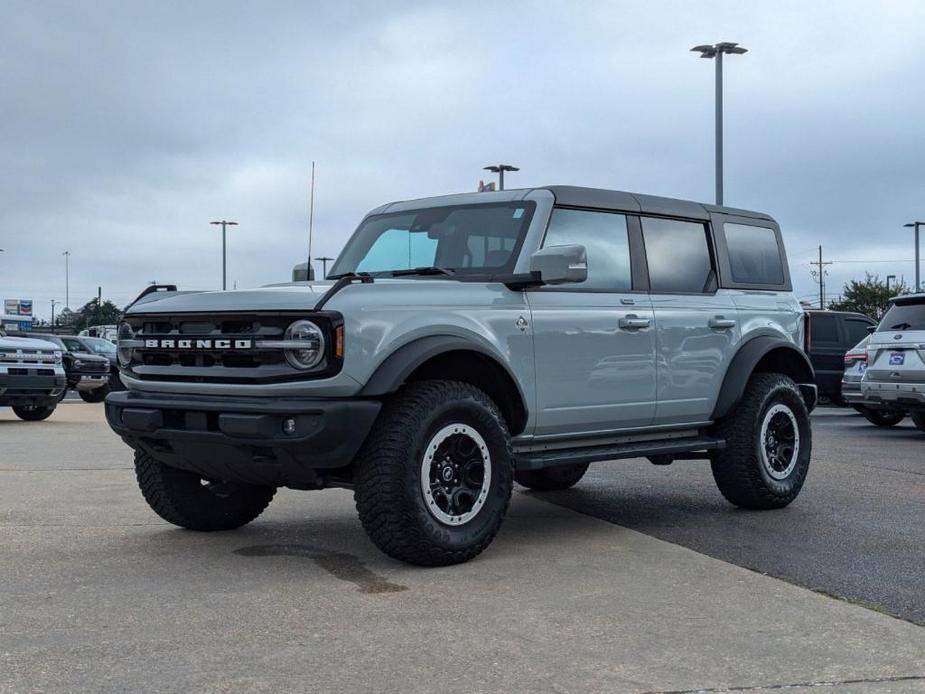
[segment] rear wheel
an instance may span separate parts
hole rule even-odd
[[[513,470],[509,434],[498,408],[484,392],[468,384],[452,381],[422,381],[408,385],[387,403],[356,459],[355,501],[363,527],[374,544],[391,557],[413,564],[435,566],[460,563],[475,557],[490,544],[501,525],[512,492]]]
[[[741,401],[732,415],[718,425],[716,434],[726,440],[726,447],[716,452],[711,461],[713,476],[720,491],[728,501],[743,508],[760,509],[782,508],[793,501],[800,492],[808,472],[811,454],[811,430],[808,411],[798,388],[790,378],[780,374],[759,373],[752,376]]]
[[[91,391],[77,391],[82,400],[88,403],[97,403],[102,402],[110,391],[109,385],[106,385]]]
[[[537,491],[556,491],[570,488],[580,481],[588,469],[589,464],[572,464],[531,471],[525,470],[515,472],[515,480],[518,484]]]
[[[917,428],[922,431],[925,431],[925,411],[915,411],[910,413],[910,417]]]
[[[175,525],[196,531],[215,531],[235,529],[249,523],[260,515],[272,499],[276,491],[275,487],[269,487],[206,479],[194,473],[164,465],[146,454],[136,451],[135,456],[136,477],[144,498],[152,509],[163,519]]]
[[[19,418],[25,421],[41,421],[46,419],[55,411],[55,406],[14,406],[12,409]]]
[[[865,409],[862,413],[865,418],[871,423],[879,427],[893,427],[900,423],[906,416],[906,412],[895,410],[883,410]]]

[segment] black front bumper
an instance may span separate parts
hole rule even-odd
[[[225,398],[202,396],[185,396],[121,391],[109,394],[105,406],[108,423],[131,447],[144,452],[167,465],[196,472],[204,477],[275,486],[311,487],[320,485],[320,469],[339,468],[350,464],[366,437],[381,407],[378,400],[342,399]],[[294,422],[295,430],[288,434],[283,428],[288,419]]]
[[[55,375],[11,374],[5,373],[0,375],[0,406],[26,406],[43,407],[56,405],[60,395],[66,385],[65,376]]]

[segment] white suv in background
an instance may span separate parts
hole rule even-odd
[[[865,406],[889,408],[908,411],[916,426],[921,430],[925,430],[925,292],[893,298],[891,306],[872,335],[867,347],[868,365],[861,386]]]

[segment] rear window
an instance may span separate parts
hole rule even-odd
[[[784,283],[784,274],[780,251],[774,230],[766,227],[726,223],[724,227],[726,241],[733,280],[738,283],[772,285],[778,285]]]
[[[878,328],[878,332],[912,330],[925,330],[925,302],[920,303],[894,304],[883,317]]]

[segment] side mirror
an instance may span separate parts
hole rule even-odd
[[[315,274],[313,268],[306,263],[301,263],[294,266],[292,272],[292,282],[307,281],[311,281],[315,279]]]
[[[587,259],[585,246],[576,244],[572,245],[552,246],[541,249],[532,254],[530,258],[530,271],[539,273],[543,284],[579,283],[587,280]]]

